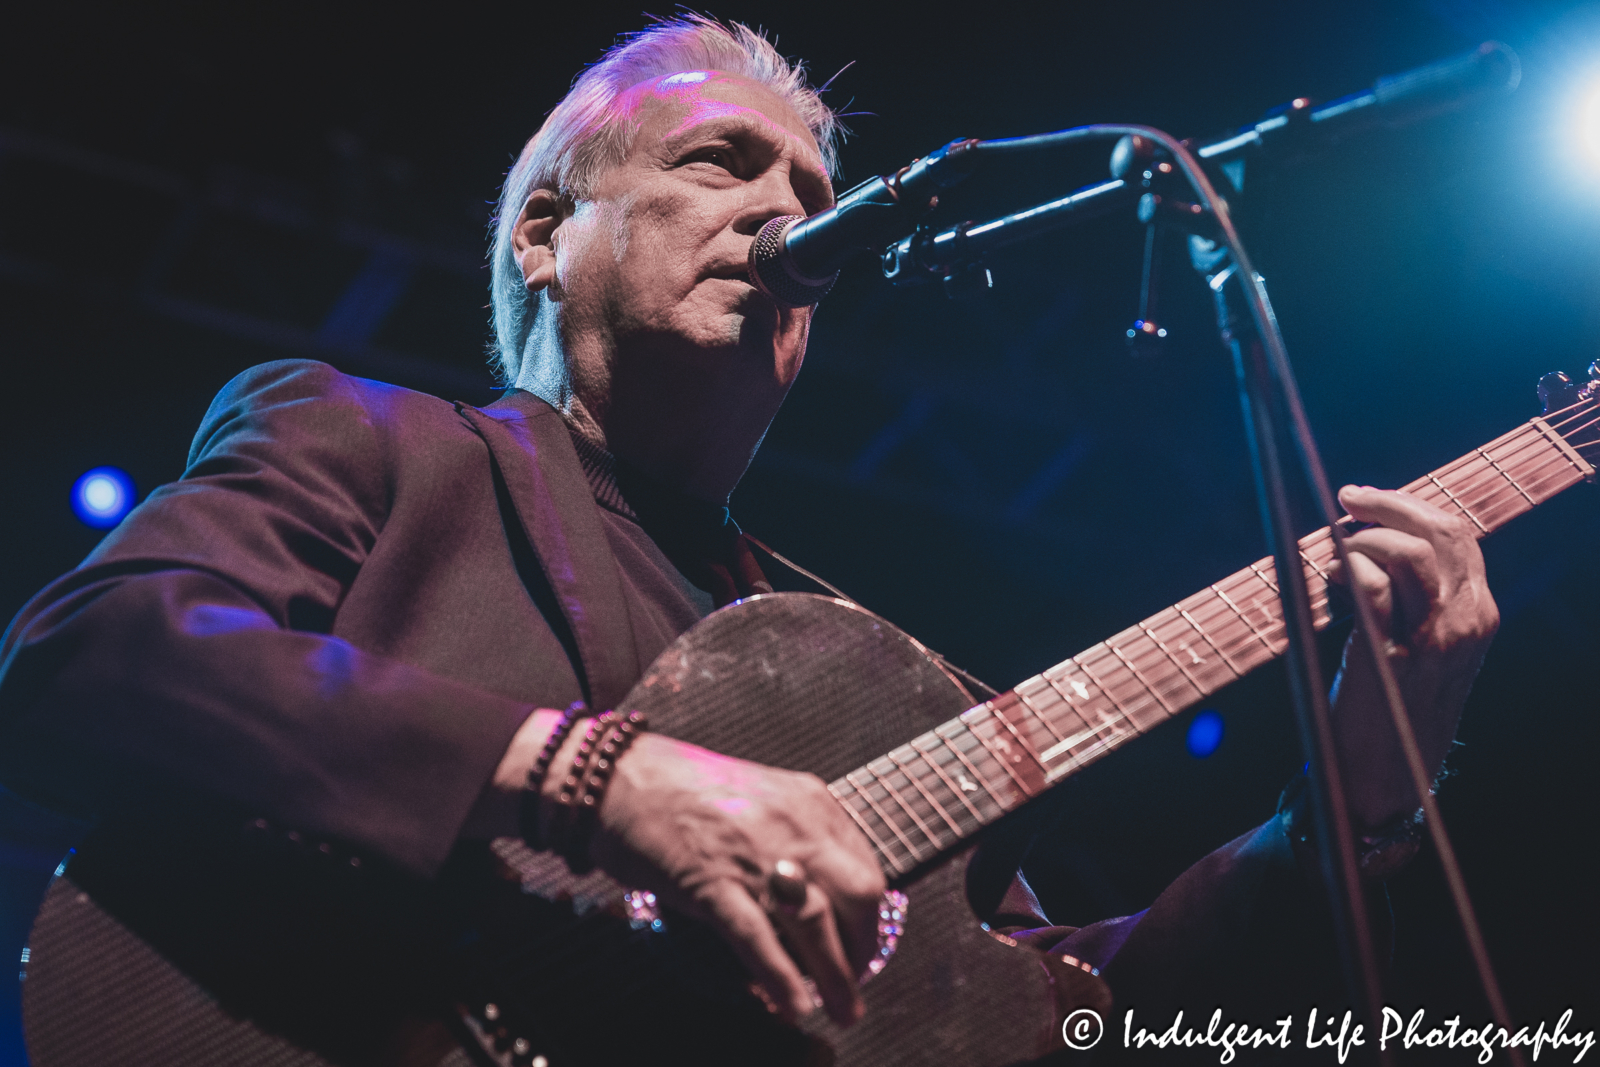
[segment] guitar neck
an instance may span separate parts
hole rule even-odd
[[[910,873],[962,844],[976,832],[1068,776],[1281,654],[1288,645],[1273,559],[1266,557],[1028,680],[834,782],[828,787],[871,841],[884,872],[892,878]],[[1599,405],[1592,398],[1523,425],[1404,487],[1407,492],[1469,520],[1480,538],[1582,480],[1592,479],[1596,471],[1580,452],[1594,445],[1576,443],[1594,424]],[[1331,623],[1327,571],[1337,552],[1326,526],[1298,541],[1317,629]]]

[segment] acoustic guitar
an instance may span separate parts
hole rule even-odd
[[[392,1023],[326,1042],[314,1035],[339,1027],[340,1003],[314,1005],[307,1028],[254,1005],[194,958],[197,938],[174,950],[161,930],[187,931],[184,920],[150,923],[141,907],[119,903],[113,864],[85,849],[49,888],[32,931],[23,996],[25,1026],[34,1067],[300,1067],[351,1063],[521,1067],[645,1063],[894,1065],[935,1063],[990,1067],[1027,1061],[1063,1048],[1062,1019],[1085,1005],[1105,1012],[1110,996],[1089,963],[1035,952],[988,931],[969,909],[962,859],[985,829],[1076,772],[1282,653],[1286,645],[1273,561],[1264,558],[976,707],[963,688],[914,639],[857,605],[808,594],[764,594],[715,611],[661,654],[621,707],[649,712],[653,729],[722,753],[823,776],[907,903],[883,912],[881,929],[897,951],[864,989],[868,1010],[862,1023],[841,1031],[817,1013],[795,1029],[765,1011],[725,945],[692,921],[656,910],[647,895],[627,892],[601,872],[574,877],[559,860],[501,840],[454,917],[451,936],[426,958],[430,991],[396,1007]],[[1600,365],[1581,388],[1559,374],[1540,381],[1546,413],[1406,486],[1407,491],[1469,520],[1481,537],[1586,478],[1593,481],[1600,440]],[[1325,528],[1298,542],[1319,629],[1331,623],[1327,569],[1335,550]],[[308,955],[299,966],[309,981],[320,965]],[[247,974],[252,959],[229,964]]]

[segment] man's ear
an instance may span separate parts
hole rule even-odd
[[[559,194],[547,189],[537,189],[528,198],[517,220],[512,237],[514,251],[529,291],[536,292],[551,285],[555,279],[555,254],[553,248],[554,232],[568,214],[564,200]]]

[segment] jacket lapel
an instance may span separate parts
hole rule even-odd
[[[615,707],[633,687],[638,671],[637,651],[619,569],[596,511],[591,488],[585,478],[565,424],[553,408],[527,392],[513,391],[485,410],[458,402],[457,408],[485,441],[505,481],[517,517],[567,622],[582,661],[580,679],[586,679],[590,702],[597,710]]]

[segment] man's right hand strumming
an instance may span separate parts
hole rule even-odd
[[[863,1011],[858,982],[877,947],[877,913],[886,883],[865,838],[819,778],[729,757],[677,740],[646,733],[617,762],[588,851],[595,863],[624,885],[654,892],[662,903],[714,927],[734,949],[778,1013],[792,1022],[814,1008],[801,971],[811,976],[831,1018],[842,1026],[856,1021]],[[516,799],[559,713],[541,709],[529,718],[513,742],[464,833],[468,836],[514,836]],[[804,903],[792,907],[776,898],[773,877],[782,860],[795,865],[804,884]],[[553,769],[541,785],[541,825],[555,824],[562,774]],[[554,769],[570,767],[587,723],[580,720],[551,763]]]

